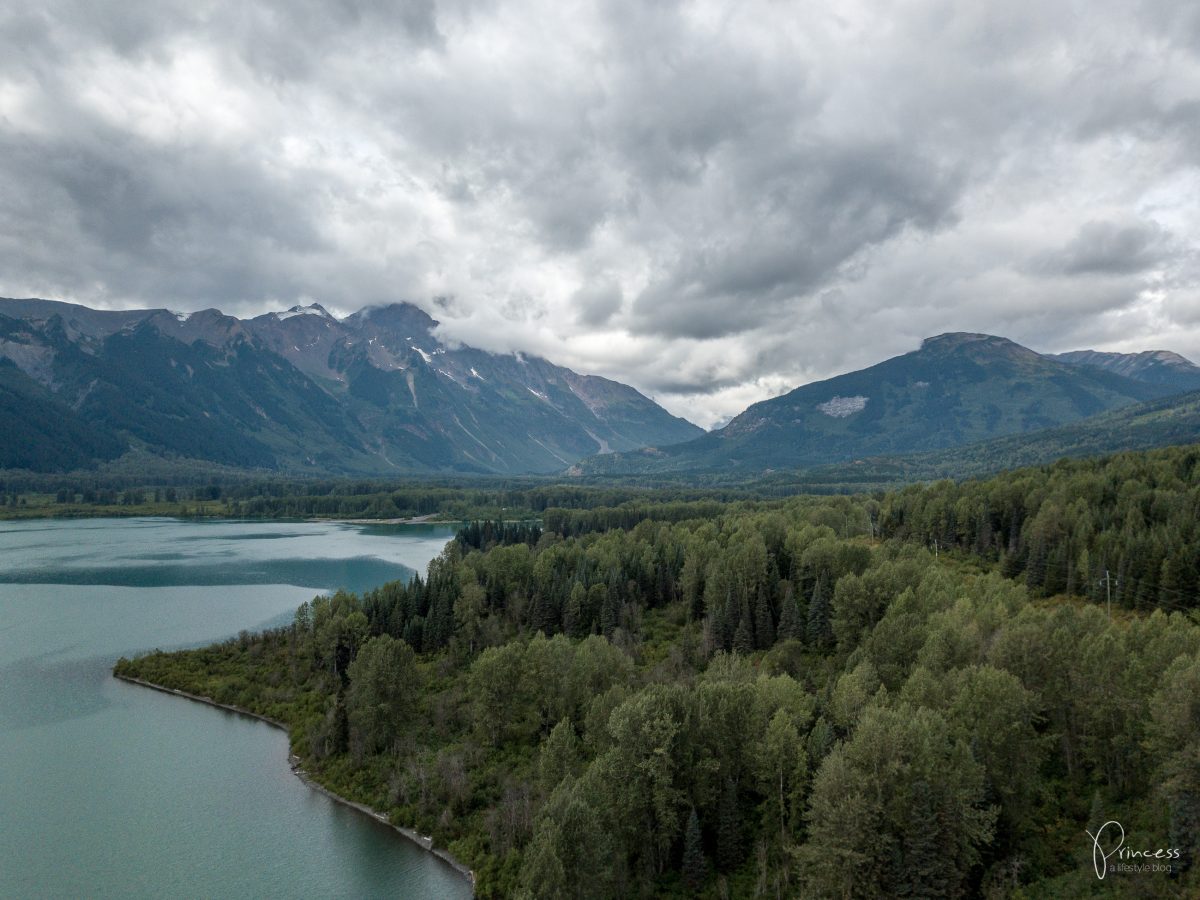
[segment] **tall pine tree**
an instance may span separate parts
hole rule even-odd
[[[831,624],[831,608],[823,577],[818,577],[813,592],[808,609],[807,636],[809,644],[815,649],[825,650],[829,648],[833,641],[833,636]]]
[[[773,646],[776,637],[770,601],[765,588],[760,586],[758,594],[758,600],[755,612],[755,638],[756,648],[760,650],[766,650]]]
[[[688,889],[694,893],[699,892],[705,880],[707,866],[703,851],[702,836],[697,813],[693,807],[688,818],[685,832],[682,865],[682,873],[684,882]]]
[[[753,626],[748,601],[743,600],[741,613],[733,638],[733,651],[743,655],[750,655],[755,649]]]
[[[619,623],[620,613],[620,604],[614,592],[610,589],[606,593],[600,609],[600,624],[602,633],[606,638],[611,638]]]
[[[731,778],[726,778],[719,801],[718,811],[717,864],[722,871],[728,872],[736,868],[742,862],[742,850],[741,821],[738,797],[737,783]]]
[[[586,591],[581,582],[575,581],[565,606],[563,626],[565,634],[573,638],[580,638],[586,636],[588,629],[588,625],[585,615],[584,608],[586,601]]]
[[[785,589],[782,601],[777,636],[780,640],[791,639],[802,640],[804,636],[804,628],[796,600],[790,584]]]

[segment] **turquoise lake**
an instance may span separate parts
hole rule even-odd
[[[469,898],[470,886],[455,870],[388,828],[311,790],[290,772],[284,733],[256,720],[114,680],[110,668],[121,655],[209,643],[239,632],[289,622],[296,606],[318,593],[342,587],[358,591],[421,571],[454,533],[448,526],[356,526],[327,523],[197,522],[159,519],[0,522],[0,897],[352,897]]]

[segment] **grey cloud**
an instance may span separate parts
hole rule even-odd
[[[711,364],[705,364],[692,372],[664,370],[657,373],[648,373],[644,380],[648,388],[654,392],[696,397],[707,397],[740,384],[744,381],[744,375],[727,372],[723,375],[719,367]]]
[[[791,154],[777,152],[772,164],[751,172],[734,172],[729,189],[740,198],[740,210],[730,203],[718,212],[733,215],[724,229],[715,217],[691,229],[689,246],[634,303],[637,329],[674,336],[712,338],[754,329],[782,311],[787,302],[829,283],[855,255],[893,236],[905,227],[930,230],[952,220],[962,177],[909,148],[893,146],[797,146]]]
[[[1074,276],[1079,275],[1127,275],[1143,272],[1161,263],[1168,253],[1166,237],[1161,227],[1152,222],[1121,223],[1095,221],[1084,224],[1073,239],[1060,249],[1041,253],[1036,256],[1030,267],[1032,271],[1041,274]]]
[[[577,311],[578,322],[595,327],[607,324],[621,307],[623,296],[620,286],[613,281],[602,281],[586,284],[574,293],[573,304]]]
[[[313,226],[316,216],[292,183],[275,183],[253,166],[201,153],[194,154],[183,172],[176,157],[140,142],[112,136],[92,140],[84,136],[48,143],[0,136],[0,170],[8,186],[0,216],[7,229],[24,229],[26,220],[40,221],[42,250],[48,257],[69,257],[62,284],[77,291],[91,284],[103,284],[109,293],[157,302],[224,303],[303,290],[283,269],[268,272],[266,267],[329,249]],[[26,246],[14,248],[1,257],[8,273],[20,272],[32,263]]]
[[[50,0],[0,11],[0,294],[59,294],[81,302],[258,311],[312,297],[341,310],[407,298],[445,315],[445,332],[497,350],[525,349],[662,394],[675,410],[711,424],[786,386],[872,363],[941,330],[1000,331],[1043,350],[1147,340],[1195,357],[1200,351],[1193,315],[1200,292],[1196,69],[1200,16],[1184,3],[1096,1],[1086,18],[1036,0],[958,3],[949,22],[941,2],[847,4],[836,11],[777,3],[555,3],[550,0],[457,0],[132,4],[106,0]]]

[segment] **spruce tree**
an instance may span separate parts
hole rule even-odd
[[[721,870],[727,872],[736,868],[742,860],[741,843],[741,827],[737,785],[733,778],[726,778],[719,801],[718,813],[717,864]]]
[[[733,644],[734,652],[747,656],[754,652],[754,636],[748,601],[743,601],[741,615],[734,633]]]
[[[807,635],[809,644],[816,649],[827,649],[832,643],[833,637],[830,619],[831,615],[830,602],[825,587],[823,578],[819,577],[816,582],[808,610]]]
[[[682,873],[684,882],[687,888],[694,893],[699,891],[704,882],[707,868],[703,850],[701,829],[696,811],[693,807],[688,818],[685,834],[682,864]]]
[[[585,636],[588,630],[584,610],[584,605],[586,601],[586,590],[578,580],[573,586],[565,607],[563,626],[565,633],[572,638],[581,638]]]
[[[758,650],[767,650],[774,645],[776,637],[771,606],[765,589],[760,586],[757,606],[755,612],[755,642]]]
[[[606,638],[611,638],[619,623],[620,611],[620,606],[615,594],[610,589],[606,595],[600,610],[600,621],[601,631]]]
[[[716,629],[721,648],[728,651],[732,649],[737,617],[731,589],[726,591],[725,602],[719,606],[715,620]]]
[[[795,597],[789,585],[785,592],[781,605],[781,610],[777,634],[778,639],[803,639],[804,631]]]
[[[330,721],[330,749],[333,754],[345,753],[349,746],[349,723],[344,698],[344,693],[339,690],[331,710],[327,717]]]
[[[1175,755],[1168,765],[1167,771],[1173,773],[1164,787],[1170,815],[1169,824],[1169,845],[1183,852],[1177,864],[1179,872],[1187,872],[1196,866],[1196,855],[1200,852],[1200,746],[1194,742]]]
[[[922,780],[913,785],[910,804],[912,827],[903,832],[901,840],[901,858],[895,872],[895,896],[928,899],[947,898],[955,894],[951,887],[957,883],[952,856],[947,855],[941,843],[943,838],[936,825],[940,819],[934,795],[929,783]]]
[[[556,629],[557,621],[557,615],[552,603],[553,602],[540,591],[535,595],[530,616],[530,627],[533,632],[541,632],[549,636],[553,634]]]
[[[832,748],[835,739],[834,730],[824,716],[820,716],[814,724],[807,739],[807,756],[814,771]]]
[[[541,820],[527,852],[521,874],[523,886],[528,897],[555,897],[567,895],[571,881],[558,852],[558,848],[563,839],[561,826],[551,818]]]

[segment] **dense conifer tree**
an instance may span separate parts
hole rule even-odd
[[[763,650],[769,649],[775,643],[776,633],[770,601],[765,586],[759,588],[757,604],[754,617],[755,629],[755,643],[756,649]]]
[[[829,648],[832,643],[833,636],[831,624],[831,612],[829,598],[823,578],[819,576],[815,583],[810,601],[808,605],[808,616],[806,633],[808,642],[813,648],[823,650]]]
[[[804,628],[791,584],[787,583],[781,603],[781,610],[777,635],[779,640],[790,639],[801,640],[805,637]]]
[[[706,878],[706,862],[703,851],[702,836],[699,820],[696,810],[692,808],[689,814],[686,827],[682,863],[682,872],[684,883],[691,892],[699,892]]]

